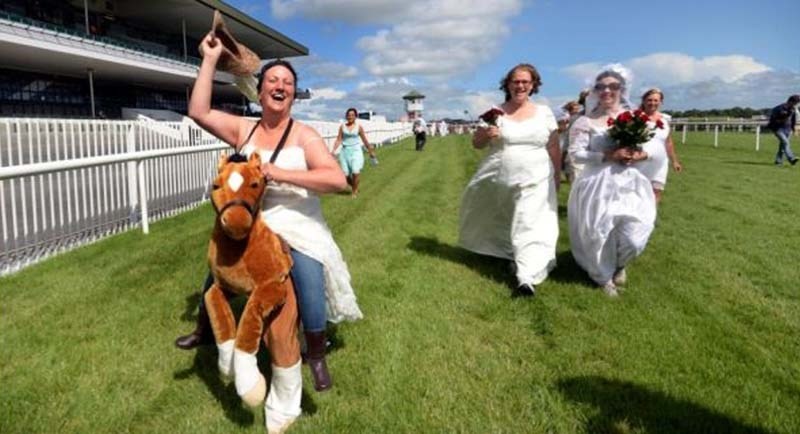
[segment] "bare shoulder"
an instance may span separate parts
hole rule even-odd
[[[312,127],[300,121],[296,121],[296,134],[297,144],[302,147],[312,146],[321,144],[324,145],[324,141],[320,134]]]

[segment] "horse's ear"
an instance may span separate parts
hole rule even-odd
[[[249,166],[257,168],[260,168],[261,164],[261,160],[260,156],[258,152],[252,152],[249,158],[248,163]]]
[[[227,162],[227,156],[226,152],[222,152],[219,157],[217,166],[218,172],[221,172],[223,168]]]

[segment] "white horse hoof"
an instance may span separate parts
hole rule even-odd
[[[265,378],[259,373],[259,377],[255,386],[243,395],[241,395],[242,400],[247,406],[252,407],[257,407],[261,406],[264,402],[266,396],[267,388]]]

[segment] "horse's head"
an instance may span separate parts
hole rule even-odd
[[[235,154],[228,158],[225,153],[221,154],[218,165],[218,174],[213,182],[211,197],[212,204],[216,210],[219,223],[226,235],[235,240],[240,240],[247,237],[259,215],[261,198],[266,184],[260,170],[261,160],[257,152],[253,152],[248,160],[239,154]]]

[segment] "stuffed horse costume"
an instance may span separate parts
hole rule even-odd
[[[297,335],[297,308],[290,272],[292,261],[288,248],[260,217],[260,203],[267,184],[260,172],[261,160],[257,152],[248,159],[237,153],[229,159],[222,153],[218,166],[218,174],[213,183],[211,200],[217,215],[208,252],[208,258],[214,283],[205,295],[205,302],[219,352],[218,367],[223,375],[233,375],[237,392],[247,405],[256,406],[263,402],[266,392],[266,382],[257,365],[256,355],[263,332],[271,357],[273,376],[266,407],[268,429],[287,426],[300,412],[301,379],[300,370],[300,350]],[[249,297],[237,327],[226,296],[245,293]]]

